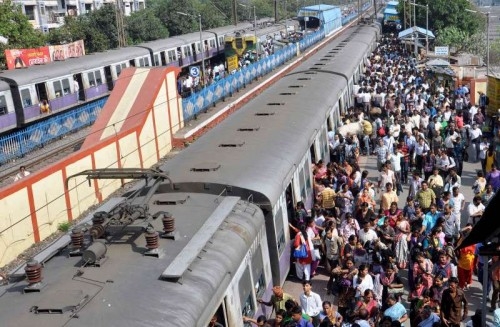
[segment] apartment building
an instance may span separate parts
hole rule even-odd
[[[99,8],[107,3],[113,3],[119,5],[122,9],[123,13],[127,16],[134,12],[145,8],[145,0],[18,0],[14,3],[21,5],[23,11],[29,18],[34,27],[40,29],[44,32],[48,32],[48,29],[57,28],[64,24],[64,16],[75,16],[84,14]]]

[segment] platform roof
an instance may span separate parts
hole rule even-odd
[[[396,9],[392,8],[387,8],[384,10],[384,14],[397,15],[398,13]]]
[[[432,32],[432,31],[416,26],[414,26],[402,31],[398,33],[398,38],[403,39],[407,39],[411,37],[415,33],[419,34],[419,37],[423,37],[427,36],[432,39],[436,38]]]

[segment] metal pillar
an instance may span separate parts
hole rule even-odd
[[[200,81],[204,84],[202,85],[205,86],[205,48],[203,43],[202,30],[202,25],[201,14],[198,14],[199,21],[200,41],[200,46],[202,62],[202,70],[201,77]]]

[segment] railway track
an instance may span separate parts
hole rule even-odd
[[[0,168],[0,189],[10,184],[14,183],[14,179],[19,170],[19,166],[25,166],[27,171],[31,173],[35,172],[66,157],[70,154],[80,149],[90,129],[90,126],[73,134],[68,135],[62,139],[48,144],[31,153],[26,157],[13,160]]]

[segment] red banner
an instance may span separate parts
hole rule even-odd
[[[5,50],[5,53],[8,69],[12,69],[25,68],[31,66],[49,63],[52,61],[62,61],[67,59],[80,57],[85,55],[84,43],[82,39],[74,42],[62,45],[50,46],[43,47],[32,49],[11,49]]]
[[[51,62],[49,51],[48,47],[39,47],[41,48],[29,49],[11,49],[5,50],[5,53],[7,64],[8,69],[12,69],[25,68],[34,65],[45,64]]]

